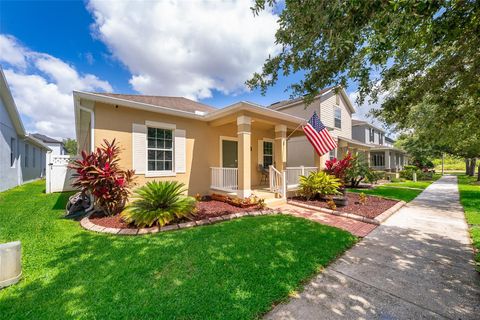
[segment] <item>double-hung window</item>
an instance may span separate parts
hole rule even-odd
[[[173,153],[174,155],[173,137],[174,137],[172,129],[165,129],[161,128],[147,127],[147,165],[148,171],[153,172],[163,172],[167,173],[173,171]]]
[[[263,144],[263,165],[266,169],[267,168],[271,165],[273,165],[273,142],[269,141],[264,141]]]
[[[382,133],[379,133],[379,144],[382,145],[383,145],[383,138],[384,138]]]
[[[371,143],[374,143],[374,136],[375,132],[373,128],[370,128],[369,131],[369,139]]]
[[[341,108],[337,107],[335,109],[334,122],[335,128],[341,129]]]
[[[329,159],[332,160],[335,158],[336,158],[336,149],[332,149],[329,153]]]

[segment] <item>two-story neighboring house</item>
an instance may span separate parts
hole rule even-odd
[[[294,167],[302,165],[315,166],[323,166],[326,160],[336,157],[341,158],[348,151],[355,153],[363,153],[366,159],[368,159],[368,151],[371,147],[368,144],[357,141],[352,138],[352,115],[355,110],[343,88],[339,88],[338,93],[334,92],[336,87],[331,87],[323,90],[318,94],[310,105],[306,106],[302,98],[283,101],[272,104],[269,108],[278,111],[293,115],[305,119],[307,122],[316,111],[323,124],[327,127],[334,138],[337,142],[338,148],[317,160],[313,148],[302,133],[297,136],[293,135],[288,139],[287,146],[287,166]],[[301,128],[297,129],[302,132]],[[316,161],[320,161],[319,165]]]
[[[405,151],[394,147],[394,140],[385,136],[385,131],[365,121],[352,119],[352,135],[353,139],[370,146],[370,157],[369,162],[371,167],[376,170],[383,170],[393,172],[397,172],[403,169],[404,166],[407,162],[407,157]]]

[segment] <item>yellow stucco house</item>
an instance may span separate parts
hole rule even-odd
[[[332,128],[332,133],[341,148],[355,148],[359,150],[364,147],[361,143],[351,140],[351,115],[354,109],[343,89],[336,92],[331,88],[320,93],[312,105],[305,109],[302,103],[297,101],[284,102],[266,107],[243,101],[221,109],[214,108],[182,97],[170,97],[100,93],[74,92],[76,132],[79,150],[91,151],[105,139],[116,139],[122,149],[120,166],[134,169],[137,177],[136,182],[140,185],[150,180],[175,180],[185,183],[189,194],[208,194],[214,192],[224,192],[234,194],[242,198],[250,196],[254,192],[270,192],[285,197],[288,189],[296,187],[299,176],[323,167],[325,162],[331,155],[321,157],[295,149],[295,141],[305,139],[301,126],[316,110],[325,126]],[[343,125],[339,127],[335,125],[338,116]]]

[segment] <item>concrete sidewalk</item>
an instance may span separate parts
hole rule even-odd
[[[401,209],[328,268],[312,280],[298,297],[293,298],[287,303],[279,305],[266,315],[266,319],[480,319],[480,275],[474,270],[473,255],[462,207],[459,202],[458,190],[455,176],[445,176],[430,186],[414,200]]]

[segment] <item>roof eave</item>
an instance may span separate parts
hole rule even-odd
[[[73,96],[82,99],[91,100],[111,104],[121,104],[119,105],[141,110],[166,114],[188,118],[194,119],[201,120],[204,116],[196,114],[192,112],[178,110],[162,106],[153,105],[119,98],[93,93],[84,92],[80,91],[73,91]]]
[[[12,95],[6,79],[2,68],[0,68],[1,79],[0,80],[0,92],[5,104],[5,106],[10,117],[17,134],[22,137],[24,137],[27,135],[19,114],[18,110]]]

